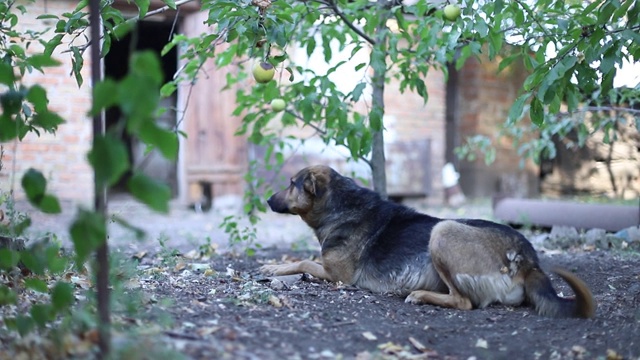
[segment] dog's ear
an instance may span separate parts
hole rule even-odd
[[[316,195],[316,176],[311,172],[309,173],[308,173],[304,180],[303,185],[305,191],[313,195]]]
[[[325,193],[327,180],[321,175],[314,174],[312,171],[306,177],[303,184],[304,190],[316,197],[320,197]]]

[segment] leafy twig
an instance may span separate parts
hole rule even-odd
[[[352,23],[346,16],[338,7],[334,0],[330,0],[326,3],[330,6],[334,13],[336,15],[352,30],[371,45],[374,46],[377,42],[372,38],[370,37]]]

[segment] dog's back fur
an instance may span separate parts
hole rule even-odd
[[[549,279],[540,268],[536,252],[523,235],[507,226],[488,221],[467,219],[445,220],[426,215],[402,205],[384,200],[375,192],[357,185],[352,179],[342,176],[327,166],[316,166],[303,169],[292,178],[290,187],[274,195],[268,200],[273,211],[299,215],[314,231],[321,245],[322,265],[308,263],[263,266],[263,271],[274,274],[287,274],[304,272],[336,282],[341,282],[376,292],[391,293],[407,296],[406,302],[426,303],[463,309],[481,308],[493,303],[512,305],[531,303],[539,314],[555,317],[593,317],[596,305],[587,286],[570,272],[559,269],[555,272],[568,282],[576,294],[576,300],[559,298]]]

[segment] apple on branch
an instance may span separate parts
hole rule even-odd
[[[455,21],[460,15],[461,14],[461,10],[459,6],[455,4],[449,4],[444,7],[444,16],[447,20],[451,21]]]
[[[278,112],[282,111],[284,110],[286,106],[286,102],[283,99],[279,98],[275,98],[277,99],[273,99],[270,104],[273,111]]]
[[[255,80],[259,83],[267,83],[272,80],[275,74],[275,70],[274,66],[267,62],[261,62],[263,61],[255,63],[252,69],[252,73]]]

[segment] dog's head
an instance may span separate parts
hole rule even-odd
[[[323,204],[330,186],[331,179],[338,174],[334,170],[327,166],[318,166],[307,167],[299,171],[295,176],[291,178],[290,185],[285,189],[276,193],[268,199],[268,203],[271,209],[276,212],[299,215],[304,219],[306,215]]]

